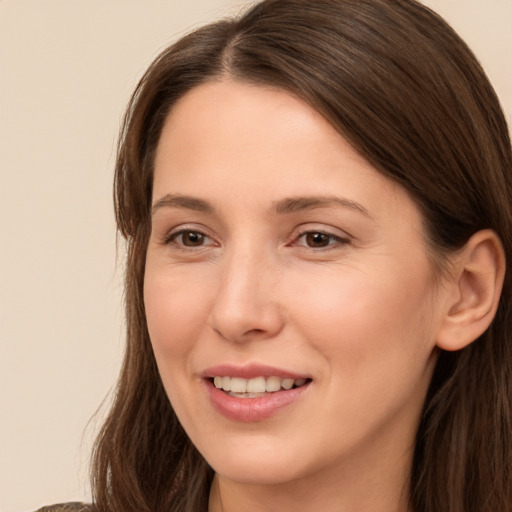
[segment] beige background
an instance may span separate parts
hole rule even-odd
[[[247,1],[233,0],[0,0],[0,455],[0,511],[13,512],[33,510],[42,504],[74,499],[87,499],[87,458],[96,423],[86,424],[115,381],[122,351],[121,272],[116,270],[115,235],[111,202],[111,183],[116,135],[122,110],[140,74],[159,50],[181,34],[206,21],[240,9]],[[486,68],[512,122],[512,0],[430,0],[425,2],[443,14],[469,43]]]

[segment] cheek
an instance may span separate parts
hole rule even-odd
[[[198,412],[194,409],[196,402],[189,380],[191,369],[192,354],[197,348],[197,340],[201,338],[208,317],[209,301],[206,292],[208,288],[203,280],[185,279],[180,277],[180,273],[171,271],[167,268],[153,267],[147,264],[144,285],[144,299],[148,330],[156,361],[165,390],[176,414],[184,425],[193,425]]]
[[[415,276],[405,278],[398,266],[396,272],[389,268],[382,272],[353,270],[340,271],[336,274],[317,275],[313,286],[292,291],[291,296],[300,297],[295,302],[296,311],[293,316],[298,319],[306,338],[334,365],[342,365],[347,372],[352,375],[360,369],[368,370],[366,364],[385,367],[400,365],[408,357],[419,357],[428,358],[434,339],[429,315],[433,290],[430,280],[430,273],[418,268]]]
[[[303,337],[324,363],[318,384],[324,389],[321,416],[329,418],[330,432],[335,438],[341,431],[349,439],[356,439],[363,432],[374,432],[382,427],[382,422],[401,417],[405,425],[410,423],[410,418],[419,414],[432,373],[433,331],[429,318],[430,313],[429,296],[433,293],[426,274],[418,273],[413,280],[403,282],[398,273],[367,274],[363,280],[359,274],[347,272],[337,279],[317,279],[315,286],[303,291],[302,299],[296,302],[295,318],[300,319],[298,326]],[[346,424],[347,416],[351,418],[350,426]]]
[[[181,279],[179,272],[160,271],[149,266],[146,269],[144,285],[144,300],[148,329],[158,365],[164,364],[168,365],[177,363],[187,357],[194,347],[195,342],[204,328],[208,315],[210,300],[207,292],[208,288],[204,279]]]

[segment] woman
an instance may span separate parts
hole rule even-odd
[[[238,20],[220,22],[195,31],[162,53],[146,72],[130,102],[121,134],[115,179],[115,196],[118,227],[127,242],[126,299],[128,345],[115,401],[97,442],[93,460],[94,508],[99,511],[242,511],[265,510],[506,512],[512,508],[511,459],[510,273],[505,271],[512,255],[512,157],[507,125],[491,86],[470,50],[438,16],[412,0],[270,0],[259,3]]]

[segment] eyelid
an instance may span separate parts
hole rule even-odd
[[[190,232],[197,233],[212,241],[214,245],[218,245],[215,240],[207,231],[209,231],[196,226],[190,225],[180,225],[174,227],[164,233],[161,242],[164,245],[169,245],[175,241],[179,236],[185,233]],[[207,244],[201,246],[193,247],[188,247],[182,244],[174,244],[179,248],[185,250],[196,250],[204,248],[213,244]]]
[[[286,246],[301,246],[307,249],[318,251],[334,249],[341,245],[352,243],[353,237],[344,231],[337,228],[319,227],[312,223],[297,227]],[[197,225],[179,225],[167,230],[163,235],[161,239],[162,245],[170,245],[181,235],[188,232],[198,233],[211,242],[195,247],[191,246],[188,247],[180,243],[175,243],[175,246],[184,250],[197,250],[208,247],[220,245],[210,233],[209,235],[209,230]],[[310,247],[298,243],[301,238],[308,234],[313,234],[315,233],[322,234],[339,243],[337,244],[331,243],[327,246],[323,248],[318,248]]]
[[[314,225],[300,226],[295,232],[289,245],[303,247],[315,251],[323,251],[335,249],[340,246],[346,245],[351,243],[353,239],[349,234],[336,228],[315,227]],[[310,247],[298,243],[299,240],[307,234],[322,234],[338,242],[338,244],[330,243],[327,247],[319,248]]]

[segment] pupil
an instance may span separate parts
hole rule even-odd
[[[198,246],[202,244],[204,239],[203,235],[197,232],[188,232],[184,234],[183,238],[183,242],[185,246]]]
[[[324,247],[328,245],[329,241],[329,237],[326,235],[322,233],[311,233],[307,235],[306,240],[308,245],[312,247]]]

